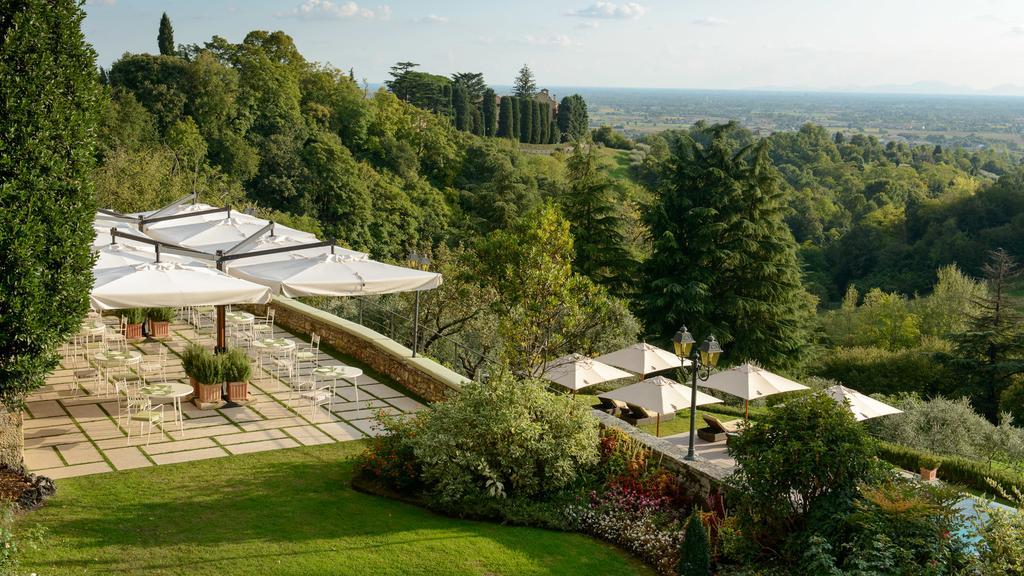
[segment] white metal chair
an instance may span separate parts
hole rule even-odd
[[[103,338],[105,345],[111,342],[116,343],[118,349],[123,350],[127,348],[126,332],[127,328],[127,317],[121,315],[119,326],[116,330],[108,326]]]
[[[300,350],[295,353],[295,357],[296,371],[299,371],[303,363],[312,363],[313,368],[317,367],[319,363],[320,336],[316,334],[312,334],[310,344],[307,348]]]
[[[309,391],[300,393],[300,398],[309,402],[311,419],[315,423],[318,412],[317,408],[327,404],[329,413],[333,411],[334,388],[334,381],[325,381],[319,385],[316,383],[314,375],[311,373],[308,380],[310,387]]]
[[[275,376],[280,380],[282,371],[286,372],[290,383],[296,377],[296,356],[294,348],[289,350],[277,351],[271,351],[272,359],[272,363],[275,369]]]
[[[275,309],[267,307],[267,315],[263,317],[256,317],[252,327],[254,338],[272,337],[274,333]]]
[[[147,446],[149,445],[154,425],[161,425],[164,421],[164,406],[161,405],[154,408],[151,404],[149,399],[137,392],[129,389],[128,394],[128,409],[127,444],[130,445],[131,433],[131,423],[139,422],[139,434],[141,435],[143,430],[143,426],[148,426],[147,435]]]
[[[160,374],[162,383],[167,381],[166,372],[167,348],[163,345],[159,345],[159,351],[157,355],[157,360],[144,360],[137,367],[140,381],[145,382],[148,374]]]

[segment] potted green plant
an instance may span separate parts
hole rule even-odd
[[[192,376],[196,379],[198,391],[197,399],[198,405],[211,404],[218,404],[221,400],[223,382],[220,359],[212,353],[204,349],[202,353],[192,360]]]
[[[919,458],[920,477],[924,481],[934,481],[937,476],[937,470],[940,464],[939,460],[935,456],[924,455]]]
[[[156,339],[164,339],[169,337],[169,326],[175,315],[174,308],[162,307],[160,308],[148,308],[147,315],[150,326],[149,332],[150,337]]]
[[[122,311],[122,315],[126,318],[126,329],[125,338],[128,340],[142,340],[142,325],[146,318],[146,313],[145,309],[139,308],[130,308]]]
[[[193,389],[193,397],[199,397],[198,382],[194,374],[195,359],[206,353],[203,347],[195,343],[190,343],[185,348],[180,355],[183,370],[188,377]]]
[[[248,402],[248,383],[252,370],[250,361],[243,349],[233,348],[219,356],[222,366],[223,378],[227,384],[229,402]]]

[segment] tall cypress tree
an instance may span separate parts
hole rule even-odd
[[[556,144],[561,142],[561,134],[557,124],[555,120],[552,120],[550,123],[548,144]]]
[[[455,127],[459,130],[470,131],[472,122],[470,106],[465,87],[460,83],[457,82],[452,84],[452,104],[454,115],[454,121]]]
[[[532,112],[532,98],[519,98],[520,110],[520,142],[527,143],[531,142],[532,136],[533,119]]]
[[[483,132],[485,136],[496,136],[498,116],[496,95],[493,89],[488,88],[484,91],[481,105],[482,109],[482,117],[484,128]]]
[[[642,305],[651,335],[669,335],[684,323],[696,334],[713,334],[722,342],[731,361],[757,360],[769,367],[790,366],[799,360],[808,336],[807,326],[814,307],[811,298],[803,289],[794,239],[784,221],[786,210],[780,178],[768,156],[768,140],[741,147],[737,139],[751,136],[740,134],[735,123],[696,128],[673,141],[673,152],[662,166],[662,187],[660,198],[645,214],[654,243],[653,256],[644,264],[644,290]]]
[[[159,53],[162,55],[175,55],[175,49],[173,35],[173,28],[170,20],[167,14],[163,13],[159,24],[158,43]]]
[[[557,117],[559,128],[564,140],[573,141],[584,139],[589,132],[589,119],[585,100],[579,94],[563,97],[559,106]]]
[[[539,143],[544,144],[549,143],[550,110],[549,104],[545,102],[540,105],[540,132]]]
[[[497,136],[508,138],[514,137],[513,111],[512,100],[511,96],[505,96],[500,99],[499,113],[498,116]]]
[[[513,129],[510,137],[519,141],[521,130],[521,112],[520,99],[510,95],[507,99],[509,99],[512,112],[512,119]]]
[[[480,107],[473,106],[471,110],[471,116],[472,126],[470,131],[477,136],[484,136],[485,128],[483,116]]]
[[[5,129],[0,131],[0,397],[0,401],[9,410],[20,408],[26,395],[43,385],[46,374],[57,366],[59,346],[79,330],[81,321],[88,309],[92,280],[92,223],[95,212],[91,173],[94,163],[95,135],[100,97],[93,50],[86,42],[80,26],[85,16],[76,0],[21,0],[0,11],[0,113]]]
[[[540,137],[542,132],[541,123],[541,109],[539,102],[531,98],[530,100],[531,112],[531,125],[530,142],[536,144],[541,143]]]

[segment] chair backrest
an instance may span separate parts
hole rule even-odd
[[[275,310],[272,308],[268,308],[267,311],[267,322],[268,324],[272,324],[274,322],[275,318]]]
[[[136,411],[149,409],[151,405],[149,398],[140,393],[138,390],[128,386],[127,389],[126,396],[130,410],[133,406],[136,410]]]
[[[627,403],[627,405],[631,412],[637,417],[650,418],[656,417],[658,415],[656,412],[650,411],[642,407],[633,404]]]
[[[320,336],[317,334],[312,334],[311,339],[311,348],[315,351],[319,351],[320,341]]]
[[[731,431],[724,424],[715,417],[707,414],[702,414],[703,419],[707,423],[709,428],[711,428],[713,432],[718,433],[725,433]]]

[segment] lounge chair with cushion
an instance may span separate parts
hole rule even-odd
[[[646,424],[655,424],[658,420],[658,413],[633,404],[626,403],[629,413],[622,417],[631,424],[638,426]],[[670,412],[661,415],[660,421],[665,422],[674,419],[676,413]]]
[[[708,442],[718,442],[727,439],[727,435],[738,433],[742,430],[743,420],[735,420],[727,422],[723,422],[713,416],[706,414],[701,414],[707,426],[698,430],[698,437]]]
[[[599,410],[615,416],[618,416],[626,412],[628,409],[625,403],[617,400],[602,397],[598,397],[600,404],[595,407]]]

